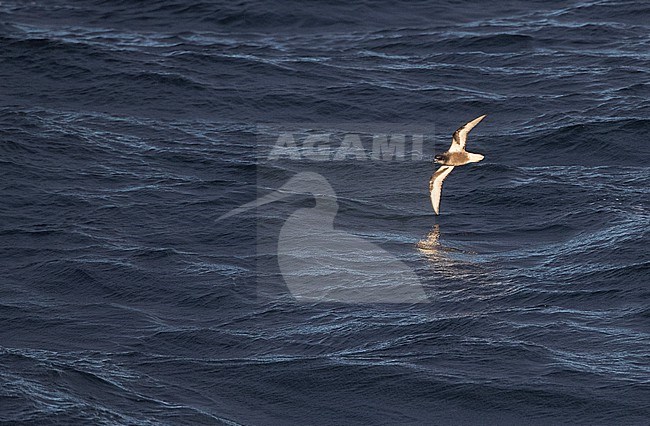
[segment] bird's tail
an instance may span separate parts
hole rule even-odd
[[[484,155],[473,153],[468,153],[469,158],[469,162],[478,162],[484,159]]]

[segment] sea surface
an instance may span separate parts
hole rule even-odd
[[[643,1],[380,1],[189,2],[178,0],[0,0],[0,423],[14,425],[81,424],[120,425],[540,424],[648,424],[650,417],[650,3]],[[469,135],[467,150],[485,155],[483,162],[455,168],[444,183],[440,216],[433,214],[427,191],[435,153],[446,150],[457,127],[483,114],[488,115]],[[384,136],[390,157],[375,149]],[[319,152],[304,142],[318,140]]]

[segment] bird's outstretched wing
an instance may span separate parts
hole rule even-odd
[[[459,152],[464,150],[466,145],[466,141],[468,133],[480,122],[487,116],[483,115],[467,123],[455,131],[452,138],[452,143],[449,152]]]
[[[454,168],[454,166],[441,166],[432,176],[429,185],[430,193],[430,197],[433,208],[437,216],[439,214],[439,210],[441,194],[442,184],[445,179],[448,175]]]

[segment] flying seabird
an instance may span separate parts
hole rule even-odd
[[[455,131],[452,138],[452,143],[449,149],[445,152],[434,157],[434,161],[442,165],[432,176],[429,185],[431,202],[436,215],[438,215],[440,203],[442,184],[445,179],[455,167],[475,162],[481,161],[484,157],[482,154],[470,153],[465,150],[467,135],[486,115],[483,115],[467,123]]]

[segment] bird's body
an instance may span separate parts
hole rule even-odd
[[[472,162],[477,162],[483,159],[483,156],[480,154],[474,154],[464,151],[460,152],[446,152],[445,154],[441,154],[440,157],[442,157],[438,163],[447,166],[458,166],[465,165]]]
[[[436,214],[439,214],[439,210],[442,184],[445,179],[453,169],[455,167],[481,161],[484,157],[483,155],[469,152],[465,150],[467,135],[486,115],[483,115],[469,122],[454,132],[450,148],[445,152],[435,156],[435,162],[442,165],[432,176],[429,184],[431,204]]]

